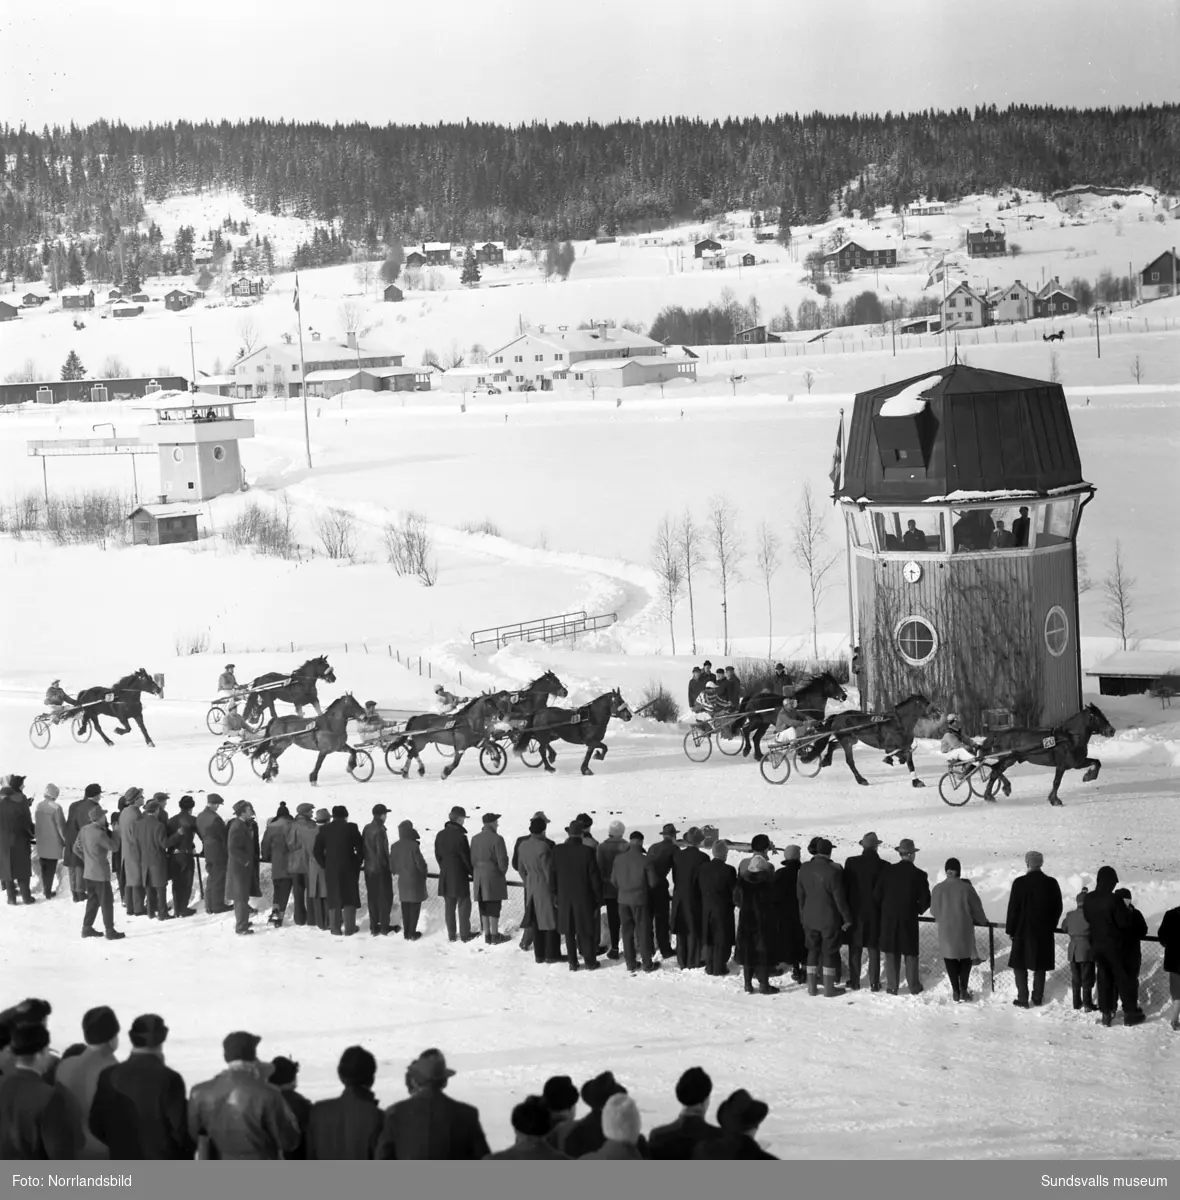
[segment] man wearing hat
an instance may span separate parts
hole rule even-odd
[[[197,832],[196,819],[193,814],[195,803],[192,795],[183,795],[179,802],[179,812],[168,820],[169,874],[172,890],[174,916],[183,917],[194,915],[196,910],[190,907],[195,871],[195,836]]]
[[[524,884],[525,908],[522,926],[529,934],[537,964],[561,962],[554,864],[555,844],[546,836],[547,820],[542,812],[531,819],[528,835],[516,845],[515,864]]]
[[[225,892],[226,898],[232,904],[235,915],[235,933],[240,936],[254,933],[250,926],[251,898],[261,897],[258,842],[256,834],[254,809],[248,801],[240,800],[233,805],[233,817],[228,825],[226,836],[227,860]]]
[[[499,814],[489,812],[482,816],[482,830],[471,839],[470,848],[472,866],[474,898],[479,907],[481,926],[485,942],[490,945],[501,944],[512,940],[498,930],[502,903],[508,896],[506,872],[509,864],[506,843],[498,831]]]
[[[519,861],[518,857],[521,846],[533,835],[529,831],[515,840],[511,861],[512,868],[520,873]],[[522,926],[520,948],[526,951],[533,946],[534,938],[534,929],[527,924]],[[532,821],[541,823],[541,832],[543,835],[549,823],[549,818],[539,810],[533,814]],[[548,845],[552,848],[554,842],[550,841]]]
[[[579,1091],[568,1075],[550,1077],[544,1085],[541,1097],[549,1118],[545,1141],[554,1149],[564,1154],[564,1143],[570,1131],[577,1124],[576,1111],[579,1099]]]
[[[423,934],[417,929],[422,904],[427,898],[427,865],[420,848],[420,836],[410,820],[403,820],[398,827],[399,838],[390,849],[391,871],[397,874],[398,893],[404,940],[418,941]]]
[[[625,827],[623,822],[617,819],[611,821],[608,827],[608,837],[597,847],[596,856],[602,881],[603,905],[606,911],[607,924],[610,944],[607,958],[615,961],[619,958],[620,921],[617,889],[612,880],[613,861],[628,848],[629,844],[624,835]]]
[[[99,1078],[103,1072],[117,1063],[116,1052],[119,1045],[120,1024],[113,1010],[105,1005],[87,1010],[82,1019],[82,1031],[86,1047],[82,1053],[63,1060],[58,1067],[56,1082],[71,1094],[83,1118],[85,1145],[81,1156],[88,1159],[108,1157],[108,1150],[86,1127],[91,1112]]]
[[[63,858],[65,842],[65,816],[58,800],[59,790],[55,784],[46,784],[42,800],[35,809],[34,819],[37,855],[40,862],[40,872],[44,899],[49,899],[54,895],[58,864]]]
[[[784,847],[782,865],[774,874],[772,884],[776,898],[779,914],[777,948],[778,961],[789,966],[793,982],[800,983],[806,982],[807,942],[801,919],[798,895],[798,879],[802,864],[800,847],[795,843]]]
[[[832,843],[825,838],[821,838],[811,859],[800,868],[797,879],[797,895],[801,922],[805,932],[808,948],[807,975],[809,995],[817,996],[820,969],[823,973],[824,997],[837,997],[836,979],[841,931],[851,927],[852,915],[846,898],[842,870],[831,861]]]
[[[357,825],[348,821],[348,811],[345,806],[333,806],[331,821],[320,829],[313,851],[314,859],[324,871],[331,934],[335,936],[352,936],[357,932],[356,911],[359,906],[359,877],[364,865],[364,843]]]
[[[185,1080],[165,1064],[163,1046],[169,1032],[164,1020],[156,1014],[139,1015],[129,1029],[130,1055],[124,1062],[108,1067],[98,1078],[89,1118],[90,1132],[107,1147],[112,1160],[191,1160],[195,1148],[188,1136]]]
[[[286,864],[291,883],[293,903],[293,920],[298,927],[308,924],[309,899],[308,894],[309,860],[312,854],[318,830],[313,818],[315,806],[309,802],[302,802],[296,806],[295,814],[286,830]],[[312,923],[316,923],[313,916]]]
[[[661,839],[648,851],[647,858],[649,881],[649,909],[654,928],[654,943],[663,959],[670,960],[673,956],[671,943],[670,896],[669,878],[675,860],[680,852],[677,843],[677,829],[672,823],[666,823],[661,830]]]
[[[135,836],[135,827],[142,817],[142,808],[146,798],[141,788],[133,787],[126,790],[121,798],[121,809],[118,820],[121,860],[125,883],[123,901],[128,916],[147,916],[146,901],[139,846]]]
[[[220,794],[208,793],[206,800],[206,808],[196,817],[196,829],[202,841],[202,854],[206,863],[205,905],[207,914],[216,914],[228,911],[225,895],[228,854],[227,845],[227,825],[218,810],[224,802]]]
[[[393,893],[390,851],[386,822],[389,809],[381,803],[372,808],[372,821],[365,826],[362,832],[363,862],[371,936],[386,935],[394,931],[391,921]]]
[[[438,895],[444,899],[446,927],[450,941],[471,941],[476,935],[471,932],[471,901],[469,884],[472,877],[472,868],[470,848],[464,826],[467,814],[462,807],[455,806],[450,812],[448,821],[435,838],[435,857],[439,872]]]
[[[698,1143],[693,1153],[693,1159],[732,1160],[771,1160],[777,1157],[761,1149],[755,1140],[755,1134],[768,1114],[768,1106],[763,1102],[756,1100],[744,1089],[739,1089],[729,1096],[718,1108],[717,1117],[721,1130],[721,1136]]]
[[[331,821],[331,815],[326,808],[319,808],[314,811],[313,824],[313,833],[308,851],[308,902],[310,919],[322,932],[330,932],[330,923],[326,872],[316,858],[315,847],[322,831]]]
[[[716,676],[713,671],[711,661],[706,659],[703,664],[701,677],[705,684],[712,682],[716,683]]]
[[[887,993],[894,996],[898,991],[901,960],[904,956],[907,981],[911,995],[923,991],[919,973],[919,932],[918,917],[929,909],[930,893],[927,874],[915,865],[916,847],[911,839],[905,838],[895,848],[900,860],[884,868],[874,888],[874,901],[878,909],[880,925],[880,948],[885,957]]]
[[[630,834],[628,849],[618,854],[613,861],[611,881],[617,890],[623,954],[628,970],[634,975],[638,970],[641,958],[644,971],[650,973],[660,968],[653,960],[651,916],[649,905],[649,881],[648,860],[644,850],[642,833],[635,831]]]
[[[406,1080],[411,1092],[411,1096],[386,1110],[382,1131],[374,1155],[376,1159],[478,1160],[491,1153],[480,1122],[478,1109],[454,1100],[444,1090],[456,1071],[449,1068],[441,1051],[432,1047],[424,1052],[407,1068]]]
[[[488,1155],[489,1160],[568,1160],[568,1156],[553,1147],[547,1139],[550,1129],[550,1111],[543,1097],[529,1096],[512,1110],[511,1119],[516,1141],[510,1148]]]
[[[285,1056],[276,1056],[269,1065],[268,1082],[280,1091],[286,1104],[300,1128],[300,1144],[292,1151],[283,1156],[287,1159],[305,1159],[308,1127],[312,1108],[311,1102],[297,1090],[297,1081],[300,1067],[299,1063]]]
[[[82,863],[83,882],[87,892],[87,901],[84,913],[81,936],[87,938],[102,936],[94,928],[94,922],[101,908],[107,940],[122,940],[126,935],[114,929],[111,855],[116,845],[116,838],[108,826],[106,814],[97,803],[90,810],[90,822],[79,833],[74,843],[74,852]]]
[[[694,709],[698,697],[705,684],[701,667],[693,666],[687,689],[688,707]]]
[[[188,1132],[191,1140],[198,1145],[198,1157],[228,1160],[275,1160],[295,1152],[302,1139],[297,1120],[278,1089],[266,1080],[267,1073],[257,1059],[257,1048],[261,1039],[251,1033],[240,1031],[229,1034],[223,1041],[223,1054],[227,1068],[215,1078],[193,1086],[188,1109]]]
[[[875,886],[886,864],[880,857],[877,849],[882,843],[875,832],[868,832],[860,840],[861,854],[848,857],[844,865],[844,879],[849,906],[852,914],[852,926],[849,932],[849,988],[855,991],[860,989],[862,952],[868,951],[868,980],[871,991],[879,993],[881,984],[880,972],[881,966],[879,943],[879,911],[874,899]]]
[[[717,976],[728,974],[728,965],[736,940],[734,895],[738,880],[736,869],[727,862],[729,847],[725,840],[717,840],[711,848],[711,860],[700,867],[698,877],[702,906],[703,948],[706,974]]]
[[[218,680],[218,695],[233,695],[240,690],[241,686],[235,678],[235,664],[231,663],[226,665]]]
[[[276,815],[268,823],[261,837],[259,853],[260,862],[270,862],[273,895],[271,912],[267,923],[277,928],[282,926],[293,885],[289,865],[289,856],[287,842],[293,819],[285,803],[280,802]]]
[[[87,892],[83,872],[84,865],[80,855],[74,853],[74,846],[80,832],[89,823],[92,808],[101,802],[102,791],[100,785],[92,783],[86,786],[82,797],[71,804],[66,815],[64,841],[64,864],[68,871],[72,896],[75,903],[86,901]]]
[[[791,681],[784,664],[780,662],[775,664],[773,680],[769,690],[773,694],[785,697],[791,693]]]
[[[681,970],[703,967],[703,916],[699,883],[699,873],[702,866],[709,861],[709,856],[699,849],[704,836],[699,828],[691,827],[684,835],[686,846],[673,856],[671,873],[673,888],[671,902],[671,925],[676,934],[676,957]]]
[[[627,1091],[615,1078],[612,1072],[608,1070],[584,1083],[581,1090],[581,1098],[590,1111],[577,1122],[566,1138],[562,1150],[572,1158],[580,1158],[601,1148],[606,1140],[603,1124],[604,1110],[612,1098],[627,1095]]]
[[[25,905],[35,903],[30,886],[32,874],[32,851],[36,836],[34,824],[27,799],[23,793],[24,777],[9,775],[0,789],[0,882],[4,884],[9,905],[17,904],[16,894],[18,889]]]
[[[1012,1002],[1015,1006],[1027,1009],[1030,1005],[1028,971],[1033,971],[1031,1005],[1040,1007],[1043,1003],[1046,975],[1055,968],[1055,932],[1063,911],[1063,900],[1058,880],[1042,872],[1043,855],[1032,849],[1025,856],[1026,873],[1014,880],[1010,893],[1005,926],[1005,930],[1012,940],[1009,962],[1013,972],[1017,988],[1017,998]]]
[[[566,827],[567,840],[554,848],[553,858],[558,914],[558,929],[566,938],[567,955],[570,971],[579,970],[578,955],[580,949],[586,970],[597,970],[598,933],[594,925],[595,913],[601,903],[601,882],[595,850],[585,844],[583,838],[584,828],[582,822],[576,819]]]
[[[700,1067],[692,1067],[684,1072],[676,1085],[675,1096],[682,1109],[676,1120],[651,1132],[649,1142],[651,1157],[656,1160],[690,1160],[697,1144],[720,1136],[721,1130],[704,1120],[708,1109],[713,1085],[710,1076]]]
[[[341,1054],[336,1075],[345,1088],[338,1097],[317,1102],[312,1106],[307,1132],[306,1157],[310,1160],[367,1160],[373,1158],[383,1123],[382,1111],[373,1093],[377,1067],[375,1057],[361,1046],[350,1046]]]
[[[169,919],[167,900],[168,865],[167,858],[167,827],[159,820],[160,802],[154,797],[146,803],[140,820],[133,824],[132,829],[140,861],[140,875],[144,892],[147,898],[147,910],[149,917],[156,917],[161,920]]]
[[[27,1159],[72,1160],[80,1156],[84,1144],[84,1133],[77,1104],[65,1089],[46,1078],[53,1060],[49,1050],[50,1034],[41,1023],[23,1022],[14,1026],[8,1048],[14,1067],[0,1076],[0,1160]]]

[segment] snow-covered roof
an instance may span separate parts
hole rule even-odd
[[[848,247],[854,245],[865,251],[884,251],[897,249],[896,243],[887,238],[883,238],[878,235],[858,235],[848,237],[834,250],[830,252],[829,256],[839,254]]]
[[[152,505],[142,505],[138,507],[129,514],[129,518],[141,511],[147,513],[154,518],[202,516],[204,512],[201,508],[178,504],[156,504]]]
[[[374,377],[379,378],[386,378],[405,375],[417,375],[428,368],[422,367],[410,367],[383,366],[361,368]]]
[[[885,401],[878,415],[885,417],[916,415],[925,410],[928,402],[921,395],[940,383],[943,377],[935,375],[917,381]]]
[[[232,386],[236,381],[236,377],[231,374],[200,376],[197,381],[198,387],[209,385],[226,386]]]
[[[62,290],[59,294],[62,298],[69,297],[81,297],[93,295],[93,288],[71,288]]]
[[[505,368],[494,366],[490,364],[483,365],[451,367],[444,372],[445,376],[464,377],[474,377],[478,376],[504,373]],[[418,370],[427,370],[424,366]]]
[[[662,355],[647,355],[616,359],[588,360],[581,360],[561,369],[573,370],[582,373],[607,370],[619,370],[632,363],[650,367],[687,364],[694,360],[684,357],[670,357]]]
[[[426,242],[423,246],[424,252],[437,252],[441,251],[450,252],[453,243],[447,242]]]
[[[319,370],[308,372],[305,378],[307,383],[341,381],[350,379],[361,373],[367,373],[366,369],[353,367],[348,369]]]
[[[1155,679],[1167,674],[1180,674],[1180,652],[1156,650],[1122,650],[1114,652],[1093,665],[1085,674],[1093,676],[1113,675]]]

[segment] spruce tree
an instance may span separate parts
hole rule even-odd
[[[76,287],[82,285],[86,279],[80,255],[76,246],[71,246],[67,256],[67,280],[70,285]]]
[[[466,252],[461,275],[461,285],[474,285],[480,282],[481,276],[473,247],[468,246]]]
[[[73,381],[85,379],[85,369],[75,350],[71,349],[62,368],[61,377],[62,381]]]

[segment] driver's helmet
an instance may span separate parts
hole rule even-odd
[[[716,691],[716,683],[711,680],[706,682],[705,689],[708,691]]]
[[[444,690],[443,685],[440,684],[435,686],[434,690],[435,694],[441,695]]]
[[[948,727],[956,729],[960,727],[960,719],[957,714],[952,713],[948,715],[946,722]]]

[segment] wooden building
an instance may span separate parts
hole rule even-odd
[[[255,297],[263,295],[265,288],[262,278],[250,279],[244,276],[231,282],[231,294],[235,297]]]
[[[1006,287],[997,289],[988,297],[992,323],[1002,323],[1023,322],[1037,316],[1035,292],[1017,279],[1014,283]]]
[[[1172,251],[1168,251],[1147,265],[1140,273],[1140,294],[1142,300],[1147,301],[1177,294],[1178,269],[1180,265],[1180,258]]]
[[[947,329],[964,328],[970,329],[981,328],[991,323],[991,307],[987,300],[964,282],[959,284],[948,293],[941,307],[941,317],[942,327]]]
[[[735,332],[735,344],[743,345],[752,344],[765,344],[767,340],[767,326],[763,324],[746,328]]]
[[[426,242],[423,247],[425,262],[429,265],[450,265],[452,252],[452,243],[446,242]]]
[[[234,401],[192,394],[191,402],[160,406],[155,423],[141,426],[140,441],[157,445],[162,495],[183,503],[197,502],[240,490],[244,479],[238,442],[254,436],[254,422],[237,414]]]
[[[1051,726],[1079,711],[1081,702],[1076,536],[1081,512],[1096,490],[1085,481],[1062,386],[957,364],[857,395],[850,425],[842,485],[838,489],[852,556],[853,644],[861,647],[863,706],[881,712],[912,693],[924,694],[943,712],[958,712],[971,733],[1008,724]]]
[[[30,291],[22,295],[21,302],[24,307],[38,307],[46,303],[49,299],[48,295],[41,293]]]
[[[116,287],[109,290],[106,298],[108,303],[113,303],[122,300],[123,296],[122,290]]]
[[[180,504],[163,503],[156,505],[142,505],[129,514],[128,519],[132,526],[132,544],[157,546],[185,542],[195,542],[199,540],[198,524],[199,509]]]
[[[166,308],[171,311],[181,311],[191,307],[194,298],[189,292],[178,289],[174,289],[165,294],[164,300]]]
[[[695,243],[694,248],[694,258],[703,258],[706,252],[714,254],[722,250],[721,243],[711,238],[707,238]]]
[[[19,308],[5,301],[0,301],[0,321],[8,321],[16,319],[20,316]]]
[[[477,261],[482,264],[503,264],[505,257],[505,245],[501,242],[488,242],[475,247]]]
[[[131,295],[130,299],[133,303],[144,304],[148,304],[152,301],[150,295],[145,292],[141,291]]]
[[[0,383],[0,404],[40,403],[53,404],[67,401],[104,403],[109,401],[137,399],[162,391],[186,392],[190,386],[185,378],[174,376],[129,378],[102,378],[70,381],[52,380],[26,382]]]
[[[1037,294],[1035,300],[1035,316],[1049,318],[1076,314],[1079,310],[1078,300],[1063,288],[1058,279],[1054,278],[1045,285]]]
[[[93,290],[72,289],[61,293],[61,303],[63,309],[93,309],[95,305],[95,299]]]
[[[833,251],[823,256],[824,265],[829,273],[847,274],[853,270],[891,268],[897,265],[897,252],[895,247],[884,245],[869,244],[862,240],[849,240],[845,241]]]
[[[391,283],[383,289],[383,298],[385,302],[401,302],[404,297],[402,290],[394,284]]]
[[[1085,674],[1099,680],[1099,694],[1121,696],[1150,693],[1163,694],[1176,692],[1176,682],[1180,680],[1180,652],[1155,650],[1117,650],[1096,663]]]
[[[111,314],[113,318],[131,318],[143,314],[143,306],[138,304],[132,305],[119,304],[113,307]]]
[[[1006,252],[1006,234],[1001,230],[991,230],[990,225],[985,225],[985,229],[981,231],[969,231],[967,235],[967,248],[969,257],[992,257],[1003,256]]]
[[[427,261],[425,255],[420,251],[414,250],[405,255],[404,262],[404,267],[409,268],[419,269],[425,265]]]
[[[752,252],[747,252],[741,256],[741,265],[744,267],[754,267],[756,264],[756,257]]]

